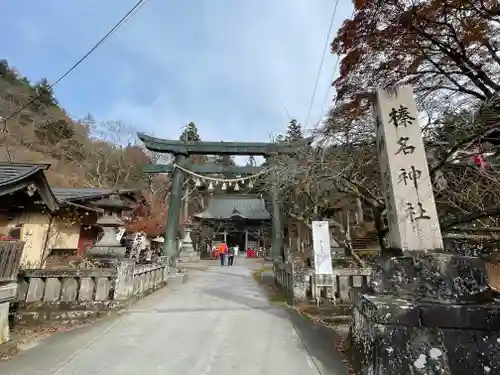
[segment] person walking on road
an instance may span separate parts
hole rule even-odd
[[[226,244],[225,243],[221,243],[219,246],[219,254],[221,265],[222,266],[224,266],[225,259],[228,249]]]
[[[231,246],[228,250],[228,266],[232,266],[234,262],[235,251],[234,247]]]

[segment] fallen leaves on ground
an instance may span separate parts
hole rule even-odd
[[[6,361],[10,359],[14,356],[19,353],[18,347],[23,346],[43,340],[56,333],[63,332],[67,332],[90,323],[90,321],[74,321],[70,322],[55,322],[49,325],[38,325],[24,326],[20,325],[14,326],[11,330],[11,341],[9,341],[10,348],[4,353],[0,351],[0,362]]]

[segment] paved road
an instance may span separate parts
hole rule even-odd
[[[303,339],[310,334],[302,335],[286,310],[270,305],[250,274],[253,261],[241,259],[234,267],[222,267],[213,263],[207,270],[196,273],[188,283],[173,289],[161,291],[143,300],[127,313],[119,317],[110,318],[74,331],[58,334],[0,366],[0,374],[5,375],[130,375],[293,375],[346,374],[343,364],[327,364],[321,357],[333,352],[333,343],[326,347],[321,355]]]

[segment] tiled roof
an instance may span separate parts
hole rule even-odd
[[[53,210],[57,209],[58,203],[104,198],[114,193],[121,195],[133,194],[139,191],[136,189],[126,189],[118,190],[114,189],[92,188],[51,188],[48,184],[44,172],[51,166],[48,164],[22,163],[12,163],[0,162],[0,195],[9,194],[25,187],[28,179],[34,181],[38,188],[43,190],[42,199]]]
[[[231,194],[216,196],[211,197],[207,210],[194,215],[196,217],[202,219],[229,219],[236,216],[252,220],[269,220],[270,218],[269,212],[267,211],[264,199],[253,195]]]
[[[41,164],[19,163],[8,163],[0,162],[0,186],[15,183],[27,178],[40,171],[48,169],[49,165],[47,164]]]
[[[105,188],[52,188],[53,193],[59,201],[73,201],[89,199],[95,199],[108,196],[115,192],[122,195],[124,194],[136,192],[138,190],[132,189],[126,189],[120,190]]]
[[[2,196],[13,193],[25,188],[29,182],[30,183],[34,184],[38,191],[38,195],[47,207],[52,211],[58,210],[58,204],[57,200],[49,186],[44,173],[50,166],[49,164],[21,163],[12,163],[0,162],[0,195]]]

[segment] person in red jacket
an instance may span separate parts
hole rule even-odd
[[[222,266],[224,266],[224,263],[226,255],[228,251],[228,249],[227,244],[223,243],[222,242],[219,246],[218,251],[220,259],[221,265]]]

